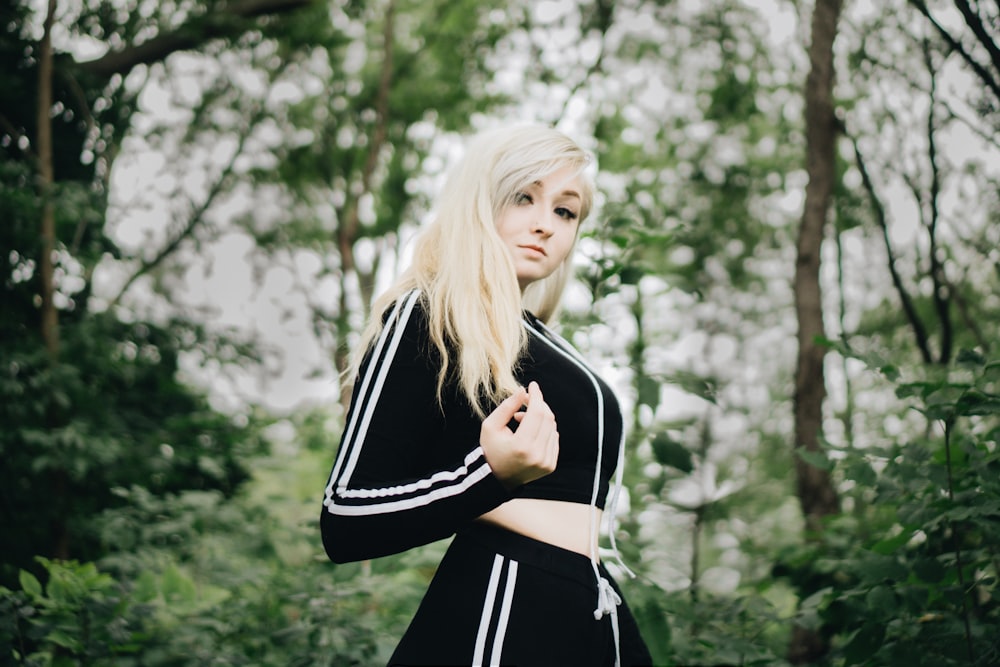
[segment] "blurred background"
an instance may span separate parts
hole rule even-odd
[[[370,562],[336,566],[325,559],[317,530],[321,496],[339,439],[344,400],[338,378],[373,298],[406,263],[410,243],[469,133],[504,123],[541,122],[563,129],[596,155],[600,201],[585,227],[559,327],[619,390],[629,427],[624,506],[611,526],[636,579],[617,574],[660,665],[994,665],[1000,663],[1000,109],[1000,4],[986,0],[543,0],[176,0],[0,0],[0,560],[0,665],[384,665],[433,573],[445,543]]]

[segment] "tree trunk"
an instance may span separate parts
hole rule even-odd
[[[349,355],[347,341],[350,330],[348,300],[346,294],[348,287],[347,276],[352,273],[356,276],[362,299],[363,308],[367,309],[373,296],[374,275],[365,275],[358,269],[353,252],[360,230],[359,209],[360,197],[372,191],[372,182],[381,152],[387,140],[389,119],[389,98],[393,81],[395,37],[395,0],[389,0],[385,10],[383,29],[383,56],[375,105],[375,123],[369,142],[367,155],[360,178],[360,186],[357,193],[348,199],[336,233],[336,237],[341,259],[340,304],[337,320],[338,349],[335,355],[335,363],[338,373],[343,373],[347,366]],[[349,384],[342,383],[340,400],[345,412],[349,406],[352,391]]]
[[[811,66],[805,89],[805,110],[808,183],[797,248],[794,289],[798,332],[798,350],[794,396],[795,447],[818,452],[822,425],[822,409],[825,396],[824,359],[825,348],[816,340],[824,336],[820,274],[821,250],[835,178],[835,155],[838,126],[833,105],[834,62],[833,47],[842,0],[817,0],[813,12],[809,53]],[[839,512],[839,500],[828,472],[795,457],[796,487],[808,534],[815,537],[822,529],[822,518]],[[808,664],[827,651],[826,642],[816,633],[795,627],[787,656],[793,664]]]
[[[54,182],[53,147],[51,122],[53,63],[51,32],[56,10],[56,0],[49,0],[43,26],[43,35],[38,48],[38,81],[36,149],[38,170],[37,183],[41,204],[39,266],[41,294],[40,331],[51,365],[57,364],[59,353],[59,331],[58,312],[55,306],[54,264],[53,257],[56,247],[55,216],[52,191]],[[55,510],[50,526],[50,555],[57,559],[67,559],[69,554],[68,530],[60,508],[67,500],[67,482],[66,471],[57,465],[51,471],[51,489]],[[52,403],[46,407],[46,417],[49,427],[56,428],[59,418]]]
[[[50,358],[54,362],[58,355],[59,346],[58,327],[58,316],[54,302],[54,275],[53,254],[56,246],[55,221],[52,191],[54,180],[52,134],[51,122],[53,62],[51,39],[51,31],[56,8],[56,0],[49,0],[42,39],[39,45],[37,118],[37,135],[36,139],[38,164],[37,182],[42,204],[40,226],[41,237],[39,267],[41,286],[41,334]]]

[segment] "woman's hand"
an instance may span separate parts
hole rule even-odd
[[[542,477],[555,470],[559,451],[559,436],[553,412],[545,402],[537,382],[531,382],[527,390],[522,389],[506,399],[483,421],[479,440],[488,463],[499,480],[510,489]],[[508,425],[512,419],[519,423],[515,432]],[[522,412],[521,408],[526,405],[527,409]]]

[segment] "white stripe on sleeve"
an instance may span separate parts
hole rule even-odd
[[[372,353],[371,360],[362,381],[358,395],[359,405],[355,406],[351,419],[347,426],[343,443],[344,450],[336,461],[327,489],[327,498],[331,498],[335,484],[341,490],[345,489],[357,464],[361,448],[359,443],[363,443],[388,372],[409,318],[420,295],[419,291],[413,289],[403,301],[397,302],[382,332]],[[388,340],[388,349],[384,360],[379,361]],[[374,382],[369,395],[369,387]]]

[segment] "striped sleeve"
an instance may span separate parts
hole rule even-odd
[[[460,526],[508,500],[511,495],[494,476],[478,443],[481,421],[448,391],[440,408],[436,398],[436,364],[426,332],[426,320],[418,291],[412,291],[395,304],[381,333],[360,368],[339,449],[326,488],[320,524],[325,550],[334,562],[349,562],[396,553],[452,535]]]

